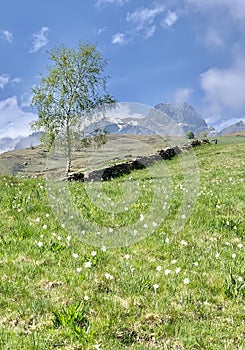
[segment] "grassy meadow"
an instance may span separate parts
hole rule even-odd
[[[181,163],[181,156],[165,162],[166,173],[157,162],[149,169],[138,170],[128,175],[101,184],[67,183],[72,200],[78,211],[90,222],[108,229],[109,234],[121,227],[125,227],[124,234],[133,239],[130,245],[111,247],[106,245],[108,237],[93,233],[94,246],[74,229],[69,212],[58,217],[51,208],[46,180],[41,178],[24,178],[16,176],[0,176],[0,185],[0,350],[38,350],[61,349],[71,350],[170,349],[200,349],[219,350],[244,349],[245,327],[245,229],[244,221],[245,197],[244,191],[245,147],[244,137],[231,137],[220,137],[218,144],[202,145],[194,149],[199,172],[193,174],[193,183],[186,185]],[[191,193],[197,181],[199,186],[193,209],[179,232],[172,232],[179,215],[184,216],[180,209],[186,194],[192,199]],[[134,231],[130,229],[136,224],[140,233],[149,228],[145,221],[152,208],[152,227],[143,239],[133,241]],[[136,199],[129,195],[124,196],[128,183],[137,193]],[[94,194],[101,196],[102,200],[93,198]],[[161,206],[153,201],[162,199]]]

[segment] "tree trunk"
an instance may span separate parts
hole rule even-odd
[[[69,175],[71,164],[71,158],[68,157],[67,160],[65,173],[65,177],[68,177]]]
[[[66,130],[67,149],[67,161],[65,175],[67,178],[69,175],[69,174],[71,166],[72,150],[71,137],[71,133],[70,128],[69,121],[67,121]]]

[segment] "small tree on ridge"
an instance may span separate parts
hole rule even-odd
[[[81,138],[80,129],[82,122],[86,122],[94,113],[102,112],[115,106],[115,99],[108,92],[106,88],[108,77],[104,75],[104,69],[107,63],[97,49],[95,45],[87,43],[79,43],[78,49],[72,49],[62,46],[52,51],[49,58],[54,64],[47,67],[47,75],[42,77],[40,83],[33,88],[33,93],[32,106],[36,107],[38,114],[38,119],[30,124],[34,130],[43,130],[42,141],[50,148],[57,139],[62,135],[65,144],[67,160],[66,173],[66,177],[70,171],[72,156],[72,146],[74,137]],[[95,142],[99,141],[98,136]]]
[[[190,130],[186,132],[186,135],[187,139],[194,139],[195,137],[194,133]]]

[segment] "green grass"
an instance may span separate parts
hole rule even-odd
[[[242,138],[222,137],[218,143],[199,147],[195,149],[199,172],[199,186],[197,201],[191,194],[198,182],[198,173],[193,174],[193,183],[185,181],[179,157],[161,164],[154,164],[151,168],[136,171],[125,177],[102,183],[70,183],[67,188],[77,209],[88,222],[115,231],[102,235],[92,231],[82,236],[75,231],[75,218],[64,212],[67,197],[61,197],[57,216],[51,208],[48,193],[50,184],[41,179],[23,179],[15,177],[0,177],[0,349],[8,350],[55,349],[139,349],[243,349],[245,334],[245,306],[244,177],[244,158],[245,144]],[[194,207],[182,230],[174,234],[172,229],[180,214],[179,210],[186,194],[194,201]],[[122,236],[118,238],[118,243],[145,237],[129,246],[109,248],[117,238],[114,234],[122,229]],[[153,217],[159,220],[151,235],[145,234],[143,225],[149,215],[149,226]],[[132,225],[137,225],[139,236],[133,236]],[[130,189],[139,191],[136,197],[130,195]],[[86,244],[86,240],[95,242],[94,246]],[[162,206],[157,205],[161,199]]]

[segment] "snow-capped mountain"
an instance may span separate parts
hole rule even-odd
[[[92,124],[86,128],[86,133],[92,133],[96,129],[105,129],[108,133],[121,134],[134,134],[138,135],[151,134],[156,134],[174,136],[179,136],[184,135],[189,130],[193,131],[196,134],[203,131],[209,131],[209,127],[201,115],[197,113],[193,107],[186,103],[161,103],[149,110],[147,114],[137,118],[134,117],[120,118],[120,110],[118,113],[117,118],[108,116],[100,121]]]

